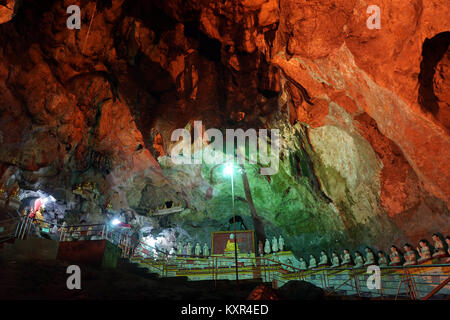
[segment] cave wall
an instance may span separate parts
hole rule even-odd
[[[129,209],[141,215],[157,208],[169,199],[187,208],[182,214],[156,219],[157,230],[180,227],[195,241],[209,241],[209,232],[222,228],[231,216],[229,181],[217,176],[216,169],[206,165],[174,165],[169,156],[174,143],[169,140],[174,129],[192,126],[193,120],[202,120],[205,128],[279,128],[281,133],[280,170],[271,177],[260,176],[255,166],[245,165],[253,201],[252,208],[241,179],[236,179],[236,210],[250,227],[255,227],[255,211],[267,237],[282,234],[290,247],[299,254],[367,245],[386,248],[390,243],[417,240],[438,231],[448,234],[450,221],[448,89],[449,11],[446,1],[373,1],[381,8],[382,24],[380,31],[366,28],[366,5],[363,1],[249,0],[206,1],[201,0],[147,1],[23,1],[19,5],[0,5],[0,163],[1,183],[11,186],[17,183],[24,189],[42,189],[65,201],[74,201],[73,188],[88,180],[97,184],[102,197],[79,211],[89,211],[91,221],[102,221],[107,202],[116,210]],[[66,29],[66,7],[77,3],[82,9],[82,30]]]

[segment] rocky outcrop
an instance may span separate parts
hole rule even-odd
[[[258,0],[206,1],[70,1],[81,6],[82,30],[66,29],[68,2],[45,1],[39,4],[24,0],[13,21],[0,25],[0,142],[0,174],[7,187],[18,182],[22,189],[42,189],[67,202],[77,201],[71,190],[85,181],[96,183],[101,195],[94,204],[80,208],[82,212],[91,211],[91,220],[102,221],[107,202],[116,210],[129,209],[141,214],[160,207],[168,200],[181,204],[187,209],[181,214],[155,219],[155,231],[180,226],[190,236],[202,242],[209,239],[208,231],[224,228],[230,216],[230,182],[218,176],[218,168],[206,165],[174,165],[170,158],[172,131],[178,128],[192,128],[193,120],[202,120],[205,128],[279,128],[281,133],[280,170],[273,176],[260,176],[255,165],[244,166],[249,188],[238,178],[236,188],[236,210],[251,227],[260,220],[266,235],[283,234],[289,245],[305,252],[338,246],[387,245],[393,241],[413,241],[449,226],[450,190],[448,161],[450,149],[448,110],[449,8],[444,0],[402,2],[380,1],[381,29],[367,29],[366,3],[355,1]],[[12,19],[11,0],[5,6],[0,0],[0,23]]]

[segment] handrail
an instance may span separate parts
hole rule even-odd
[[[427,300],[429,299],[438,292],[445,286],[450,282],[450,277],[446,277],[448,278],[445,280],[440,284],[436,287],[429,293],[423,298],[421,299],[423,300]]]

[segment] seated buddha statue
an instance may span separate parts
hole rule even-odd
[[[446,254],[443,242],[442,241],[437,234],[433,234],[432,237],[432,238],[434,242],[435,251],[432,256],[434,258],[438,258],[446,256]]]
[[[343,254],[341,258],[342,258],[342,262],[341,265],[352,265],[351,256],[348,249],[344,249]]]
[[[355,252],[355,258],[354,263],[355,261],[355,266],[353,267],[358,268],[359,268],[363,266],[364,264],[364,260],[360,252],[356,251],[358,252]]]
[[[321,251],[319,262],[319,266],[327,266],[328,264],[328,258],[325,252],[323,251]]]
[[[375,257],[373,251],[369,248],[368,247],[365,249],[366,253],[366,263],[364,264],[365,266],[374,265],[375,263]]]
[[[378,251],[378,262],[379,266],[384,267],[388,265],[388,261],[386,257],[382,251]]]
[[[390,249],[391,252],[389,256],[391,261],[390,261],[389,265],[393,266],[397,266],[401,264],[401,254],[395,246],[393,244]]]
[[[405,261],[404,266],[413,265],[417,264],[417,260],[416,255],[411,246],[412,245],[406,244],[404,246],[405,253],[404,255]]]
[[[316,258],[312,255],[310,255],[309,265],[309,269],[311,269],[317,267],[317,263]]]
[[[234,253],[235,251],[235,237],[233,233],[231,234],[230,235],[229,240],[227,242],[224,252],[227,253]],[[239,247],[237,243],[236,246],[236,251],[239,252]]]
[[[430,248],[429,248],[427,240],[423,239],[422,238],[419,242],[419,247],[416,248],[418,253],[419,253],[420,259],[419,257],[418,263],[422,263],[427,261],[431,259],[432,257]]]
[[[337,254],[338,253],[333,252],[332,255],[332,267],[339,267],[340,263],[339,258]]]
[[[305,270],[309,269],[307,267],[306,261],[302,258],[300,258],[299,261],[299,269],[301,270]]]

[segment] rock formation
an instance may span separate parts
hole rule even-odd
[[[225,1],[179,0],[163,1],[143,0],[21,1],[20,7],[12,0],[0,0],[0,183],[10,186],[17,182],[23,190],[44,190],[64,202],[80,201],[72,192],[76,185],[89,181],[96,183],[101,196],[87,206],[76,208],[80,214],[88,212],[90,221],[102,221],[106,205],[110,203],[114,210],[130,210],[139,215],[160,207],[168,200],[183,203],[184,212],[155,220],[159,228],[182,228],[196,242],[209,242],[208,231],[217,230],[230,218],[231,193],[229,180],[218,174],[218,168],[206,165],[174,165],[170,158],[172,132],[178,128],[192,128],[194,120],[201,120],[206,128],[279,128],[281,136],[280,169],[274,176],[261,176],[253,165],[245,165],[242,177],[236,175],[236,210],[260,236],[282,234],[290,248],[308,253],[367,245],[382,246],[401,240],[413,242],[436,231],[448,232],[450,224],[450,152],[449,75],[450,14],[447,1],[376,1],[381,10],[381,29],[367,29],[367,5],[362,1],[312,0],[229,0]],[[81,7],[82,25],[81,30],[68,30],[66,8],[73,3]]]

